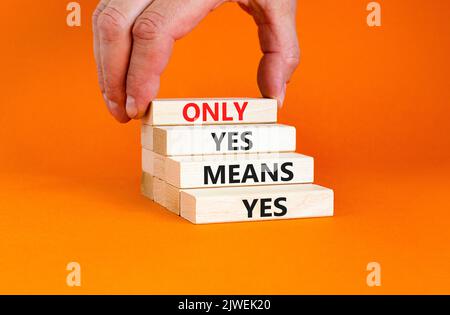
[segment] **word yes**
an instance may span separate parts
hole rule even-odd
[[[268,198],[254,199],[250,202],[246,199],[242,200],[246,208],[247,212],[247,217],[252,219],[255,207],[259,202],[259,217],[270,217],[274,216],[279,217],[287,215],[287,207],[280,202],[287,202],[287,197],[280,197],[273,200],[272,198]],[[275,212],[269,212],[272,208],[272,202],[273,202],[274,207],[281,211]]]
[[[227,134],[226,140],[227,146],[228,151],[234,151],[241,150],[248,151],[253,147],[253,143],[249,137],[249,136],[253,135],[251,131],[247,131],[240,134],[240,138],[238,132],[222,132],[218,136],[214,131],[211,135],[215,142],[216,146],[216,151],[221,151],[222,143]],[[237,146],[235,145],[240,141],[244,142],[246,145]]]

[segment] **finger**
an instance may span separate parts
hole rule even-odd
[[[247,5],[257,24],[261,48],[264,55],[261,60],[258,71],[258,84],[263,96],[277,99],[280,108],[285,98],[286,86],[299,63],[300,53],[297,37],[296,28],[296,0],[266,1],[253,1],[249,0]]]
[[[101,13],[97,21],[99,32],[99,39],[104,82],[105,93],[110,111],[119,121],[124,122],[129,120],[125,110],[126,90],[126,77],[131,50],[131,41],[132,43],[131,30],[134,22],[138,16],[153,0],[137,0],[133,1],[121,0],[111,0]]]
[[[173,47],[174,41],[182,37],[192,30],[217,4],[224,1],[218,0],[155,0],[139,17],[136,22],[133,29],[133,44],[131,57],[128,71],[126,87],[127,98],[126,107],[127,113],[130,118],[140,118],[144,115],[151,100],[155,98],[159,89],[160,81],[160,76],[168,63]]]
[[[94,47],[94,56],[96,64],[98,79],[99,86],[104,98],[105,98],[104,91],[104,83],[102,67],[101,63],[99,38],[97,24],[98,18],[110,0],[101,0],[97,6],[92,16],[93,41]]]
[[[95,60],[97,68],[98,80],[101,91],[105,102],[110,113],[120,122],[124,123],[128,121],[127,117],[117,111],[117,110],[113,103],[110,102],[106,94],[105,85],[102,57],[100,41],[100,31],[98,25],[98,21],[102,13],[105,9],[111,0],[102,0],[98,5],[93,14],[92,20],[94,37],[94,52]]]

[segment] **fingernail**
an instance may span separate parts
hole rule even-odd
[[[109,109],[112,114],[115,115],[119,114],[119,110],[118,112],[119,107],[117,103],[113,101],[109,100],[108,100],[107,104],[108,104]]]
[[[283,104],[285,98],[287,85],[285,82],[283,85],[283,87],[279,97],[278,98],[278,107],[281,108]]]
[[[138,110],[135,101],[134,97],[130,96],[127,96],[126,103],[126,109],[127,115],[131,118],[135,118],[138,114]]]
[[[105,102],[107,106],[111,113],[112,112],[117,108],[117,105],[118,107],[117,103],[113,102],[114,101],[109,100],[105,93],[104,92],[103,97]]]

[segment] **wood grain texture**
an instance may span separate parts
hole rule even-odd
[[[153,175],[150,174],[145,172],[142,172],[141,179],[141,193],[148,198],[152,200],[154,200],[154,184],[153,186],[154,179]]]
[[[244,125],[215,125],[193,126],[168,126],[154,127],[152,132],[153,138],[153,151],[159,154],[167,156],[176,155],[192,155],[213,154],[236,153],[279,152],[291,152],[296,150],[296,136],[295,127],[279,124],[246,124]],[[144,145],[144,148],[152,150]]]
[[[180,202],[181,216],[196,224],[263,220],[284,219],[333,216],[333,190],[312,184],[296,184],[294,185],[283,185],[236,187],[210,188],[182,190]]]
[[[146,196],[175,214],[180,215],[193,223],[199,224],[210,223],[266,220],[333,216],[333,190],[312,184],[298,184],[255,186],[207,188],[199,189],[181,189],[147,173],[143,172],[141,191]]]
[[[141,159],[142,171],[162,179],[165,179],[165,163],[166,157],[144,148],[142,148],[141,155]]]
[[[153,150],[153,127],[144,125],[142,125],[141,128],[141,145],[151,151]]]
[[[184,191],[178,188],[171,185],[166,182],[165,185],[164,197],[165,207],[172,212],[178,215],[180,215],[180,203],[181,191]]]
[[[182,125],[205,124],[228,124],[251,123],[267,123],[276,122],[277,118],[277,104],[276,100],[264,98],[203,98],[198,99],[157,99],[152,102],[149,110],[146,116],[142,119],[142,123],[146,125]]]
[[[180,214],[180,194],[181,190],[169,184],[163,180],[143,171],[142,176],[141,193],[145,196],[169,210],[174,213],[178,215]]]
[[[153,185],[154,201],[158,203],[164,207],[166,207],[166,197],[165,199],[166,193],[166,182],[159,178],[155,177],[153,177]]]
[[[300,154],[291,152],[289,153],[260,153],[216,155],[184,156],[160,157],[164,159],[164,163],[158,164],[157,168],[163,167],[165,171],[157,170],[158,174],[163,174],[162,178],[170,184],[179,188],[190,188],[257,185],[282,184],[307,183],[312,183],[314,179],[314,161],[312,157],[307,156]]]

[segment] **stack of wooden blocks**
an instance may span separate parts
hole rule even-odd
[[[314,177],[314,161],[312,157],[296,153],[296,132],[295,127],[277,124],[277,102],[271,99],[257,98],[231,99],[162,99],[153,101],[148,114],[142,120],[141,140],[142,144],[142,182],[141,189],[143,194],[176,214],[196,224],[227,222],[333,216],[333,190],[312,184]]]

